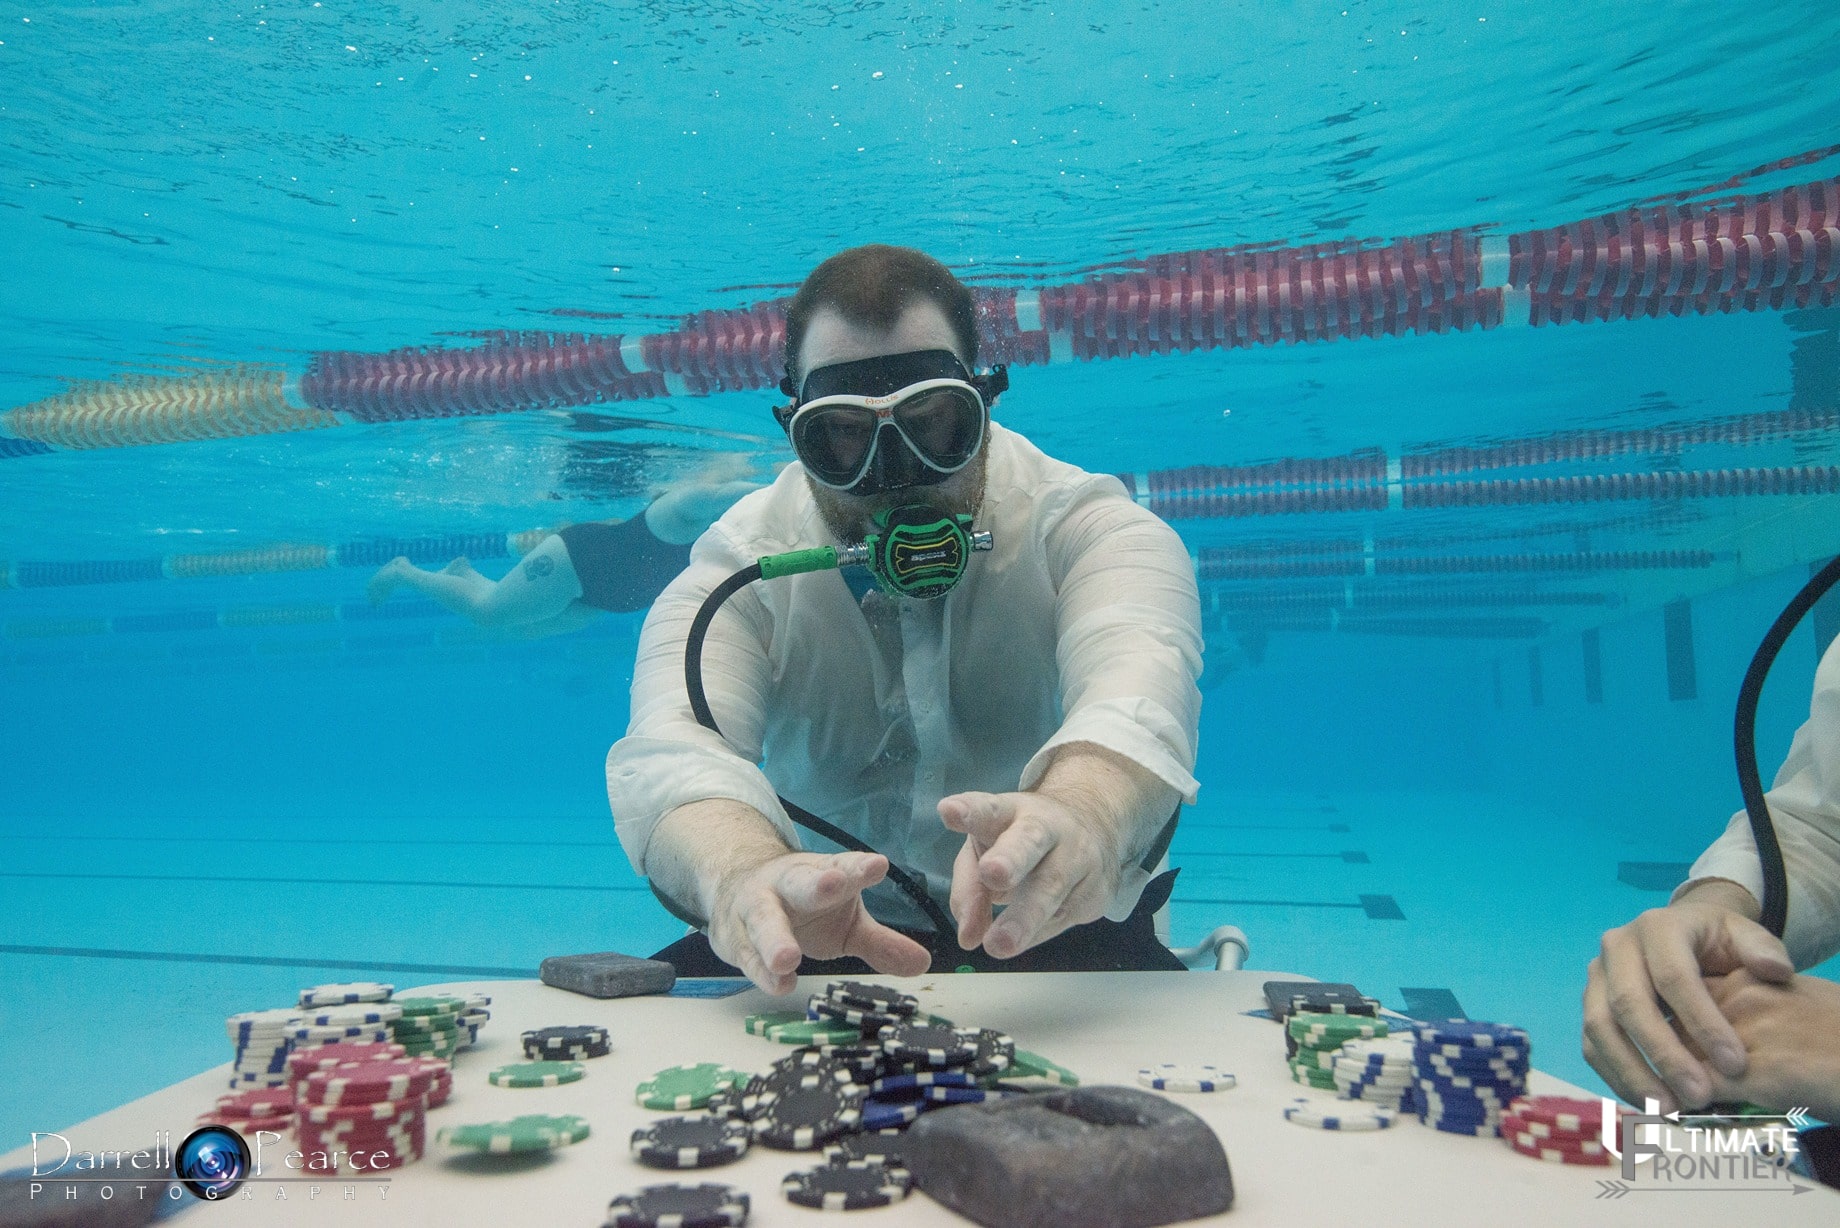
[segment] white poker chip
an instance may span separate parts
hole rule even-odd
[[[1138,1072],[1138,1081],[1145,1087],[1166,1092],[1207,1093],[1228,1090],[1236,1086],[1236,1076],[1213,1065],[1205,1064],[1194,1065],[1166,1063],[1157,1066],[1141,1068]]]
[[[1284,1111],[1285,1118],[1293,1123],[1318,1129],[1354,1132],[1385,1129],[1393,1125],[1397,1115],[1395,1111],[1359,1101],[1338,1100],[1328,1101],[1301,1097],[1294,1100]]]

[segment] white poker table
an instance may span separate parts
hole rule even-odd
[[[1242,972],[935,975],[900,983],[928,1009],[962,1024],[1000,1028],[1026,1047],[1075,1070],[1086,1084],[1135,1085],[1138,1068],[1165,1062],[1207,1062],[1235,1073],[1239,1086],[1227,1092],[1172,1096],[1211,1125],[1228,1155],[1237,1196],[1232,1210],[1205,1222],[1292,1227],[1350,1222],[1502,1228],[1613,1224],[1730,1225],[1742,1217],[1776,1224],[1840,1224],[1840,1192],[1786,1176],[1659,1182],[1640,1177],[1612,1197],[1600,1182],[1620,1180],[1620,1169],[1547,1163],[1517,1154],[1501,1141],[1441,1133],[1406,1117],[1389,1130],[1336,1133],[1291,1124],[1281,1110],[1298,1096],[1334,1099],[1291,1082],[1278,1025],[1244,1013],[1263,1006],[1262,984],[1284,973]],[[665,1066],[714,1060],[744,1070],[764,1070],[785,1048],[744,1031],[747,1014],[794,1008],[826,982],[810,978],[792,998],[772,999],[753,989],[723,997],[667,996],[595,1000],[528,981],[454,982],[425,988],[431,992],[488,992],[493,1013],[476,1046],[457,1055],[453,1096],[429,1115],[429,1155],[386,1178],[306,1177],[281,1162],[289,1141],[267,1152],[261,1180],[249,1181],[226,1202],[196,1207],[170,1222],[176,1225],[493,1225],[598,1226],[612,1196],[664,1181],[721,1182],[749,1192],[754,1226],[815,1225],[848,1215],[848,1222],[939,1225],[968,1223],[921,1192],[887,1209],[828,1213],[791,1205],[779,1191],[784,1175],[822,1161],[819,1155],[755,1148],[739,1163],[677,1174],[644,1167],[627,1153],[632,1130],[663,1116],[635,1104],[635,1084]],[[177,1144],[226,1087],[228,1065],[189,1078],[62,1131],[77,1151],[148,1146],[159,1131]],[[588,1061],[588,1075],[577,1083],[547,1089],[501,1089],[487,1083],[492,1067],[522,1059],[519,1034],[530,1027],[602,1024],[613,1034],[612,1055]],[[544,1157],[483,1162],[435,1143],[436,1128],[531,1113],[578,1114],[593,1125],[590,1138]],[[1529,1081],[1533,1093],[1589,1094],[1535,1069]],[[22,1149],[0,1159],[0,1169],[31,1164],[30,1152]],[[720,989],[723,983],[680,982],[680,991]]]

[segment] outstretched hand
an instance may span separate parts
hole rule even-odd
[[[888,862],[884,856],[850,852],[837,854],[787,853],[737,874],[722,885],[707,931],[713,951],[722,959],[739,968],[763,991],[777,996],[792,992],[802,955],[823,959],[854,955],[881,973],[899,976],[917,976],[930,968],[931,955],[921,944],[872,919],[860,894],[886,877]]]
[[[947,828],[967,835],[955,862],[950,898],[961,947],[971,950],[980,944],[994,958],[1010,959],[1071,927],[1102,916],[1120,884],[1120,857],[1112,835],[1104,826],[1055,796],[1039,792],[982,793],[966,791],[940,800],[937,811]],[[1000,917],[993,913],[996,905],[1005,905]]]

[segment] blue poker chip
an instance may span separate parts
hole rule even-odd
[[[861,1130],[870,1132],[903,1127],[914,1122],[927,1107],[923,1101],[892,1101],[871,1097],[863,1102],[861,1113]]]
[[[1470,1121],[1428,1118],[1421,1113],[1421,1122],[1442,1132],[1457,1134],[1474,1137],[1499,1137],[1499,1123],[1487,1121],[1474,1122]]]
[[[928,1070],[887,1075],[872,1082],[872,1092],[875,1097],[892,1100],[922,1098],[926,1089],[933,1087],[976,1088],[977,1080],[969,1071],[962,1069]]]
[[[982,1103],[988,1100],[1001,1099],[1010,1094],[997,1090],[974,1087],[934,1086],[925,1089],[925,1100],[933,1104],[945,1105]]]
[[[1420,1039],[1440,1043],[1451,1043],[1483,1047],[1507,1044],[1526,1046],[1529,1042],[1529,1035],[1525,1029],[1512,1025],[1466,1020],[1447,1020],[1420,1024],[1413,1029]]]

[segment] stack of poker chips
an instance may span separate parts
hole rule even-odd
[[[227,1032],[235,1047],[235,1057],[229,1085],[233,1091],[282,1087],[286,1083],[285,1063],[293,1042],[291,1033],[305,1024],[300,1012],[293,1007],[245,1012],[230,1016],[226,1021]]]
[[[611,1051],[610,1035],[604,1027],[589,1025],[574,1026],[557,1026],[530,1030],[523,1033],[521,1039],[526,1058],[536,1061],[576,1061],[607,1056]]]
[[[1294,1082],[1322,1090],[1336,1090],[1333,1074],[1334,1055],[1347,1041],[1388,1036],[1388,1025],[1379,1018],[1380,1004],[1376,999],[1332,988],[1303,989],[1289,998],[1280,1022],[1284,1025],[1288,1065]]]
[[[410,1056],[452,1057],[460,1045],[464,1031],[460,1023],[461,1016],[469,1007],[466,998],[442,995],[396,998],[393,1004],[400,1008],[401,1016],[392,1022],[390,1039],[401,1045]]]
[[[1500,1134],[1506,1144],[1517,1153],[1548,1162],[1592,1166],[1609,1166],[1614,1159],[1602,1142],[1601,1104],[1597,1101],[1557,1096],[1519,1097],[1511,1102],[1500,1123]]]
[[[1334,1088],[1342,1098],[1367,1101],[1392,1110],[1415,1112],[1417,1069],[1414,1039],[1409,1035],[1392,1035],[1384,1037],[1350,1040],[1334,1053],[1332,1075]]]
[[[402,1008],[394,1002],[374,1001],[302,1008],[296,1025],[288,1033],[293,1049],[298,1051],[331,1044],[376,1044],[389,1042],[392,1024],[401,1016]]]
[[[448,1062],[434,1057],[410,1057],[402,1046],[394,1043],[350,1043],[328,1045],[296,1051],[289,1056],[287,1066],[289,1087],[298,1091],[300,1084],[309,1074],[354,1062],[411,1060],[432,1071],[433,1077],[428,1093],[428,1107],[436,1107],[445,1102],[451,1093],[453,1085],[452,1067]]]
[[[458,1018],[460,1031],[458,1047],[464,1049],[476,1044],[481,1027],[491,1018],[488,1008],[493,1000],[487,994],[469,994],[464,999],[465,1006]]]
[[[323,1166],[368,1171],[396,1168],[420,1158],[425,1153],[428,1098],[443,1063],[404,1056],[400,1058],[367,1058],[308,1069],[294,1085],[297,1136],[301,1150],[324,1157]]]
[[[248,1139],[260,1132],[284,1133],[293,1128],[294,1100],[292,1087],[276,1086],[228,1093],[218,1098],[212,1111],[199,1117],[198,1125],[228,1125]]]
[[[1509,1104],[1524,1094],[1530,1062],[1530,1040],[1524,1029],[1507,1025],[1467,1021],[1446,1021],[1418,1025],[1414,1049],[1420,1120],[1444,1132],[1481,1136],[1499,1134]]]

